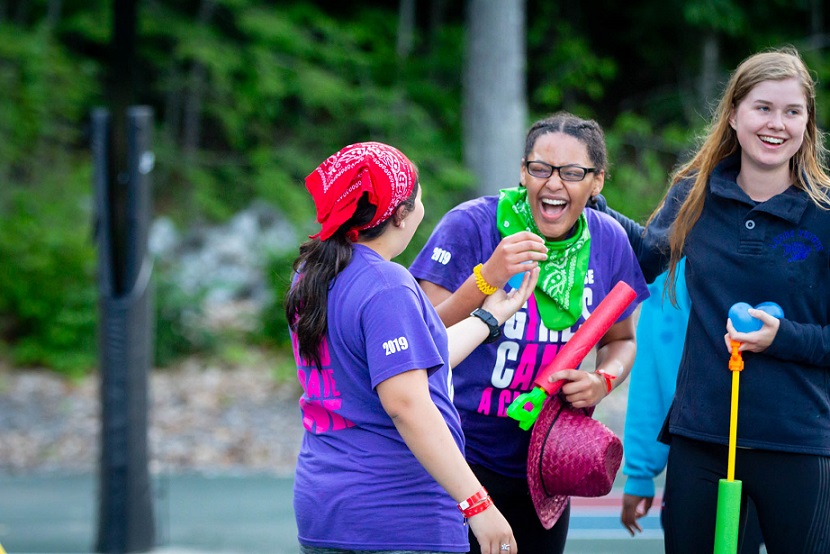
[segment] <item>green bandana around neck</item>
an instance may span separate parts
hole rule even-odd
[[[501,236],[505,237],[523,231],[529,231],[543,238],[548,249],[548,259],[540,265],[540,274],[534,294],[542,321],[549,330],[561,330],[571,327],[579,318],[582,312],[584,284],[590,258],[590,234],[585,215],[581,214],[576,222],[573,235],[562,241],[550,241],[542,235],[535,223],[527,197],[527,190],[523,187],[500,189],[497,211],[497,223]]]

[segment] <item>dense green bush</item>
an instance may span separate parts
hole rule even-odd
[[[44,365],[72,375],[78,375],[93,366],[96,356],[96,323],[95,252],[91,234],[90,196],[79,194],[70,177],[64,182],[42,183],[36,194],[28,190],[17,189],[6,195],[0,219],[0,337],[5,344],[14,363],[25,366]]]
[[[34,3],[27,3],[28,10],[20,9],[15,20],[0,18],[0,89],[4,92],[0,111],[0,344],[13,363],[25,366],[44,365],[75,376],[93,367],[96,357],[96,319],[95,259],[91,206],[92,183],[89,156],[80,150],[88,107],[100,98],[95,82],[99,65],[92,59],[79,55],[56,37],[55,24]]]

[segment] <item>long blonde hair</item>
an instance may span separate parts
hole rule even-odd
[[[670,257],[668,275],[666,281],[668,296],[672,303],[676,305],[675,281],[677,264],[682,257],[686,238],[700,216],[703,208],[709,178],[717,164],[727,157],[741,150],[735,131],[729,123],[731,113],[756,85],[764,81],[796,78],[800,83],[806,98],[807,108],[807,123],[802,146],[790,160],[790,167],[795,186],[805,191],[821,209],[830,209],[830,178],[826,165],[827,153],[822,132],[818,128],[816,120],[815,82],[795,47],[788,46],[752,55],[744,60],[732,74],[707,130],[701,145],[692,159],[676,169],[671,178],[672,186],[685,179],[695,179],[690,191],[680,208],[669,234]],[[647,227],[666,202],[666,196],[648,220]]]

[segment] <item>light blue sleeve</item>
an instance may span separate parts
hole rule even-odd
[[[629,379],[628,400],[624,433],[624,460],[623,473],[627,476],[624,493],[644,497],[655,497],[654,478],[664,470],[668,455],[668,446],[659,442],[657,438],[673,399],[679,365],[683,350],[690,305],[684,279],[685,258],[678,267],[677,293],[679,308],[675,308],[663,295],[666,273],[660,274],[649,287],[651,295],[642,305],[637,325],[637,354]]]

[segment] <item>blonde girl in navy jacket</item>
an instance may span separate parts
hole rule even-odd
[[[685,276],[691,301],[689,326],[679,371],[676,393],[662,436],[670,445],[666,482],[665,535],[667,552],[696,554],[713,550],[718,480],[726,475],[731,390],[728,339],[741,342],[745,367],[741,375],[736,479],[743,481],[743,495],[755,502],[768,553],[830,553],[830,187],[824,142],[816,120],[815,83],[795,48],[784,48],[751,55],[733,72],[706,136],[694,157],[674,174],[671,188],[645,228],[616,214],[626,228],[647,279],[653,279],[668,266],[668,294],[673,299],[679,259],[686,256]],[[739,334],[727,319],[728,308],[739,301],[755,305],[767,301],[777,302],[786,316],[780,320],[756,309],[748,312],[763,322],[761,330]]]

